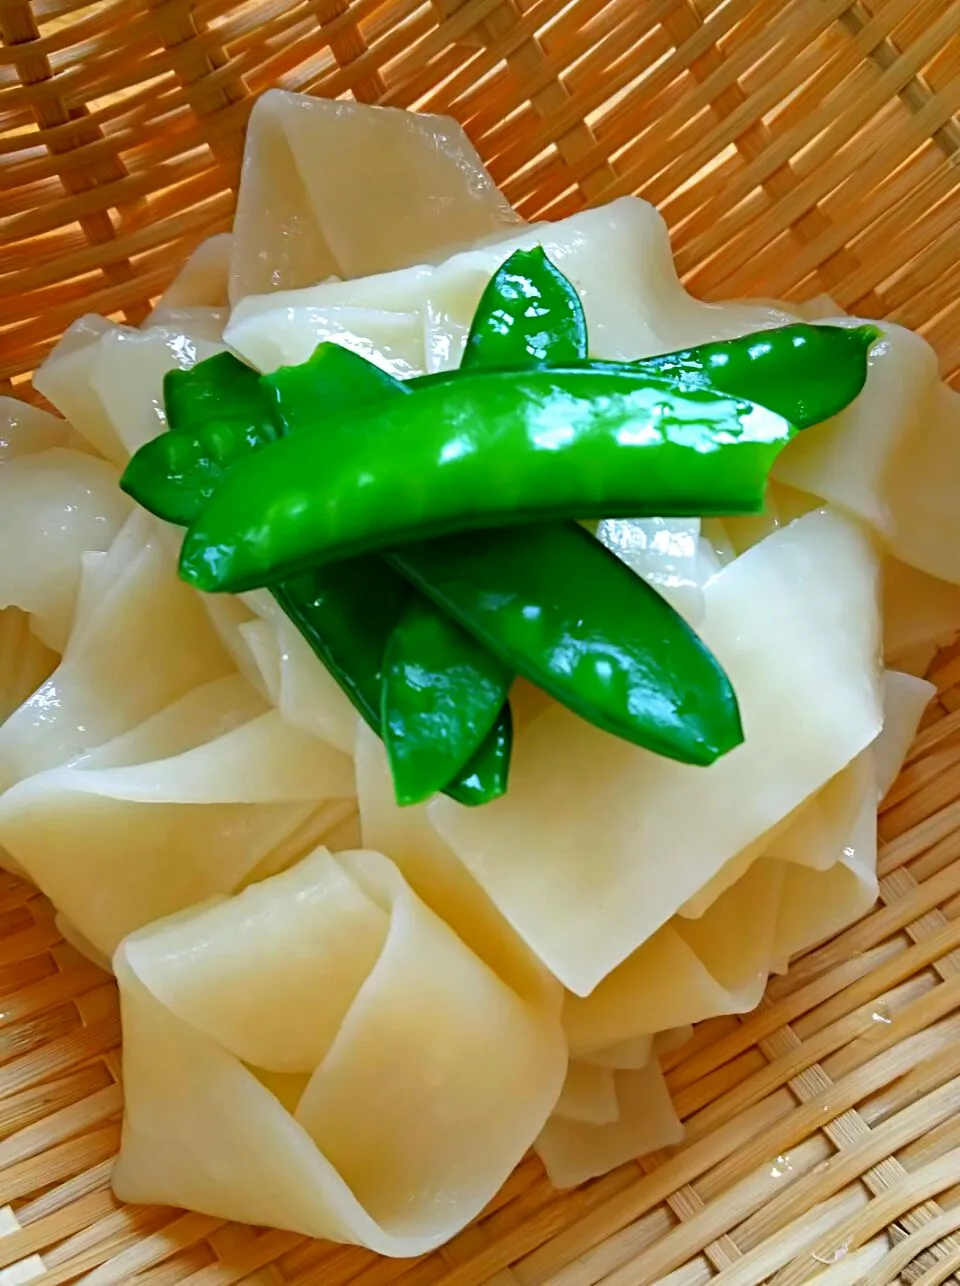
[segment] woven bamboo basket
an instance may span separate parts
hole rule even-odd
[[[0,391],[26,394],[29,373],[77,314],[94,310],[137,325],[200,238],[229,226],[247,115],[257,93],[271,86],[450,113],[463,123],[505,192],[525,218],[554,217],[633,191],[656,203],[670,224],[678,265],[692,291],[706,297],[758,294],[802,299],[826,291],[845,309],[918,328],[938,349],[945,378],[960,380],[960,0],[92,0],[0,0]],[[0,874],[0,1282],[294,1286],[646,1286],[740,1286],[900,1282],[935,1286],[960,1270],[960,646],[938,657],[931,675],[940,692],[880,817],[880,904],[857,925],[795,962],[753,1015],[709,1021],[664,1064],[689,1139],[680,1149],[642,1158],[576,1191],[552,1192],[536,1158],[527,1158],[475,1225],[433,1255],[407,1262],[166,1209],[122,1207],[108,1189],[122,1103],[117,1000],[112,982],[58,938],[49,904],[29,886]]]

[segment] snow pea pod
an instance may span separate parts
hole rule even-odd
[[[194,432],[199,425],[214,420],[245,419],[256,413],[272,418],[269,402],[260,390],[260,374],[229,353],[224,352],[207,359],[186,370],[167,371],[163,381],[164,405],[168,430]]]
[[[556,364],[587,357],[587,328],[582,306],[576,290],[569,281],[548,259],[541,246],[528,250],[516,250],[492,277],[482,296],[472,322],[460,369],[527,366],[546,360]]]
[[[507,530],[485,532],[482,544],[467,533],[405,546],[387,556],[390,562],[501,659],[589,721],[619,737],[685,763],[708,765],[744,740],[735,694],[719,663],[677,612],[651,587],[575,522],[534,525],[521,534]],[[564,576],[547,578],[543,574],[544,559],[562,561]]]
[[[380,401],[316,434],[291,435],[272,444],[233,469],[189,531],[181,554],[180,575],[207,592],[256,588],[316,564],[460,530],[545,521],[555,517],[675,516],[749,513],[761,510],[769,468],[795,430],[781,415],[703,387],[679,391],[675,380],[625,368],[603,370],[548,367],[460,374],[417,391],[411,398]]]
[[[409,599],[419,597],[404,578],[376,555],[367,555],[307,572],[273,588],[277,601],[374,732],[383,736],[381,713],[384,659],[390,639]],[[435,786],[463,804],[481,804],[505,792],[512,738],[509,709],[501,695],[491,704],[496,718],[477,742],[478,747],[467,763],[453,764],[449,775]],[[478,650],[473,639],[469,639],[471,653]]]
[[[862,391],[867,377],[869,347],[882,333],[874,326],[844,327],[799,323],[657,356],[626,362],[583,360],[568,363],[574,369],[602,374],[622,370],[644,372],[655,378],[672,378],[681,389],[708,388],[756,403],[786,418],[798,431],[818,424],[842,411]],[[441,372],[406,380],[404,387],[412,391],[449,381],[451,372]]]
[[[504,701],[493,728],[474,755],[453,781],[446,785],[442,792],[462,804],[473,807],[487,803],[506,792],[513,739],[512,711],[509,702]]]
[[[870,345],[881,335],[876,326],[841,327],[799,323],[638,361],[632,365],[658,377],[673,376],[685,387],[707,387],[766,406],[801,430],[821,422],[840,412],[861,392],[867,377],[867,356]]]
[[[249,416],[244,418],[217,420],[206,423],[199,420],[189,427],[185,422],[175,431],[163,433],[145,444],[131,457],[120,480],[120,487],[143,507],[165,521],[186,526],[193,522],[232,468],[252,452],[277,439],[276,427],[267,419]]]
[[[275,414],[270,396],[261,386],[260,375],[229,353],[220,353],[186,370],[169,371],[163,379],[164,402],[168,431],[145,443],[131,458],[120,480],[120,487],[148,511],[171,523],[189,526],[235,463],[281,436],[283,429]]]
[[[459,774],[496,725],[513,679],[512,671],[433,603],[411,588],[411,593],[390,635],[383,661],[380,710],[381,734],[388,752],[396,797],[399,805],[418,803],[439,791]]]
[[[295,366],[285,366],[259,378],[261,395],[267,399],[286,434],[325,428],[337,416],[352,415],[358,408],[388,397],[410,396],[412,391],[409,383],[402,382],[356,353],[332,342],[319,344],[307,361]]]

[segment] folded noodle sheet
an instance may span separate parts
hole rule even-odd
[[[448,1239],[484,1207],[545,1123],[564,1082],[567,1053],[557,1014],[525,1002],[418,899],[392,862],[370,850],[330,855],[322,848],[294,867],[227,900],[214,900],[128,937],[116,957],[124,1026],[125,1132],[114,1184],[124,1200],[181,1204],[208,1213],[362,1244],[392,1256],[418,1255]]]

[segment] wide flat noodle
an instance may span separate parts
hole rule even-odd
[[[780,530],[727,567],[704,587],[706,613],[701,632],[727,671],[739,696],[747,741],[707,770],[662,759],[597,730],[561,707],[552,707],[517,735],[509,794],[479,810],[469,810],[441,798],[429,804],[430,819],[509,921],[572,992],[587,994],[728,862],[801,804],[873,740],[882,724],[877,661],[879,650],[877,557],[859,525],[830,512],[817,511]],[[550,871],[550,898],[542,897],[542,871]],[[664,855],[669,855],[671,879],[663,879]]]
[[[599,523],[596,534],[602,543],[651,585],[692,624],[700,623],[704,609],[702,586],[715,569],[703,560],[700,544],[700,518],[636,518],[632,519],[605,519]]]
[[[646,1066],[655,1053],[655,1037],[650,1034],[642,1034],[599,1049],[595,1049],[583,1054],[583,1060],[585,1064],[613,1070],[638,1070]]]
[[[316,307],[308,306],[267,307],[243,321],[229,321],[226,340],[245,360],[262,372],[269,373],[285,365],[296,365],[307,361],[319,344],[331,341],[356,353],[397,378],[404,379],[421,373],[425,370],[424,340],[422,322],[418,312],[337,305]]]
[[[196,691],[142,725],[70,764],[31,776],[0,796],[0,842],[96,950],[109,955],[126,932],[215,893],[237,889],[275,848],[306,823],[324,801],[353,795],[353,769],[348,757],[285,723],[277,711],[268,711],[237,675]]]
[[[383,743],[364,723],[357,724],[355,766],[363,845],[388,852],[403,876],[420,898],[456,932],[466,945],[520,995],[538,1005],[559,1010],[562,1000],[562,988],[508,923],[479,884],[430,825],[424,805],[399,807],[395,800],[392,779]]]
[[[667,1024],[693,1022],[726,1013],[748,1011],[758,1003],[770,972],[784,970],[789,956],[814,945],[867,911],[876,899],[876,810],[878,790],[875,760],[879,753],[897,772],[919,715],[916,682],[907,676],[887,674],[885,683],[887,731],[800,809],[792,822],[768,843],[757,845],[743,873],[695,919],[674,917],[584,999],[568,995],[563,1018],[574,1056],[607,1065],[629,1066],[628,1055],[636,1049],[641,1067],[652,1045],[648,1031]],[[743,934],[743,924],[751,924],[751,934]]]
[[[808,930],[786,944],[780,967],[785,967],[786,954],[801,950],[843,926],[872,905],[876,895],[875,865],[876,851],[867,822],[875,828],[876,805],[896,779],[914,737],[923,712],[935,690],[931,683],[887,668],[882,674],[883,728],[873,744],[765,836],[735,858],[680,911],[685,915],[699,915],[760,856],[826,873],[820,884],[789,872],[782,896],[784,903],[801,893],[810,905],[804,913],[811,924],[827,924],[820,931]]]
[[[258,619],[240,629],[254,658],[271,699],[289,723],[323,739],[348,754],[353,753],[357,733],[358,713],[306,641],[269,593],[259,591],[243,596],[243,602]]]
[[[68,445],[72,427],[64,421],[38,408],[9,396],[0,396],[0,465],[6,464],[17,457]]]
[[[772,838],[764,847],[765,856],[822,872],[835,865],[845,839],[853,829],[865,801],[878,802],[874,756],[872,746],[859,755],[819,791],[795,814],[790,824]]]
[[[159,1001],[181,1020],[207,1033],[241,1060],[280,1073],[311,1073],[327,1054],[360,987],[380,957],[389,929],[389,915],[368,898],[337,862],[322,854],[304,859],[304,863],[244,890],[234,899],[213,900],[157,923],[145,946],[135,938],[126,948],[126,956]],[[248,941],[241,955],[234,940],[240,922]],[[322,879],[304,879],[309,866],[324,870]],[[194,950],[196,940],[204,944],[201,951]]]
[[[219,340],[188,334],[179,322],[142,330],[116,325],[89,314],[73,324],[34,375],[34,385],[104,457],[122,468],[131,454],[166,427],[162,387],[164,373],[174,369],[187,369],[224,349]]]
[[[459,1231],[491,1198],[540,1130],[562,1087],[567,1055],[556,1018],[523,1002],[416,897],[387,858],[366,851],[333,857],[320,849],[292,870],[226,903],[211,904],[136,934],[116,954],[124,1023],[125,1130],[113,1183],[122,1200],[180,1205],[212,1215],[360,1244],[395,1257],[423,1254]],[[308,1077],[246,1066],[242,1055],[255,1051],[275,1065],[315,1064]],[[324,943],[351,943],[349,958],[331,975]],[[316,1017],[304,1024],[304,1002]],[[270,949],[282,936],[284,951]]]
[[[272,89],[259,98],[250,116],[235,223],[231,262],[230,295],[232,302],[250,294],[311,285],[332,276],[359,277],[410,264],[438,262],[455,250],[497,234],[520,220],[489,178],[479,156],[459,125],[448,117],[314,98]]]
[[[935,685],[921,678],[888,668],[883,675],[884,722],[883,729],[873,748],[878,798],[885,796],[898,776],[917,731],[925,709],[936,693]]]
[[[774,940],[772,968],[783,973],[790,956],[807,949],[831,936],[869,910],[876,900],[876,811],[878,802],[897,778],[924,711],[936,688],[922,679],[887,669],[882,677],[884,719],[882,730],[874,743],[800,808],[763,848],[766,858],[786,863]]]
[[[30,629],[30,617],[18,608],[10,607],[0,611],[0,725],[50,677],[59,661],[58,655],[42,643]],[[0,846],[0,867],[20,876],[24,875],[22,867]]]
[[[960,583],[960,511],[955,500],[960,492],[960,396],[939,381],[936,353],[920,336],[890,323],[879,323],[883,338],[870,349],[867,384],[858,398],[838,416],[801,434],[783,451],[774,468],[775,476],[801,490],[843,506],[869,523],[882,537],[890,553],[903,562],[954,584]],[[835,320],[836,325],[859,325],[857,318]]]
[[[33,773],[61,764],[131,729],[198,685],[232,672],[231,661],[210,628],[198,596],[177,578],[176,570],[156,532],[156,524],[143,513],[134,513],[121,530],[103,561],[84,561],[77,611],[62,662],[55,672],[0,728],[0,790]],[[93,578],[95,585],[84,594],[83,580]]]
[[[876,811],[878,795],[872,755],[869,751],[863,758],[868,771],[861,799],[860,809],[839,852],[839,859],[825,871],[791,862],[782,864],[785,874],[775,936],[780,959],[772,968],[783,972],[790,957],[826,939],[847,926],[871,908],[877,897],[876,861],[877,855]]]
[[[896,779],[917,730],[922,713],[936,689],[930,682],[888,669],[882,676],[884,727],[874,743],[801,808],[793,820],[766,849],[767,857],[786,863],[775,934],[776,956],[772,968],[783,973],[791,956],[821,942],[868,911],[877,899],[876,805]]]
[[[692,1024],[686,1024],[657,1033],[653,1039],[653,1053],[659,1058],[684,1046],[693,1038],[694,1030]]]
[[[228,232],[205,238],[188,259],[145,322],[146,327],[167,324],[172,320],[197,315],[194,310],[205,310],[217,313],[221,318],[221,331],[229,311],[228,284],[232,237]]]
[[[675,917],[644,942],[587,997],[566,994],[563,1021],[573,1058],[582,1058],[635,1040],[650,1041],[649,1034],[725,1013],[747,1012],[759,1002],[773,961],[780,958],[775,932],[784,874],[783,863],[758,861],[697,920]],[[751,924],[751,934],[743,934],[743,924]]]
[[[16,606],[31,614],[34,633],[51,648],[63,652],[75,606],[83,551],[106,551],[130,511],[132,502],[119,490],[117,471],[106,461],[63,447],[55,447],[11,460],[0,469],[0,548],[18,553],[4,559],[0,572],[0,607]]]
[[[612,359],[629,359],[785,324],[794,318],[780,308],[749,303],[705,304],[686,294],[674,269],[666,226],[655,208],[635,197],[626,197],[555,223],[521,229],[485,247],[457,254],[435,268],[423,264],[355,281],[331,281],[306,289],[246,298],[234,310],[224,337],[243,357],[262,370],[305,359],[320,338],[331,338],[358,350],[400,375],[458,367],[476,305],[488,281],[514,249],[540,245],[579,290],[586,316],[591,356]],[[417,319],[416,341],[403,339],[400,318]]]
[[[934,685],[906,674],[887,669],[882,674],[883,727],[877,739],[798,811],[789,825],[765,846],[764,856],[825,873],[852,856],[858,846],[861,851],[851,866],[858,880],[863,881],[863,872],[876,858],[875,848],[863,840],[866,824],[872,814],[875,822],[876,805],[896,779],[913,739],[924,710],[935,691]],[[837,927],[857,916],[852,911],[844,922],[838,899],[829,894],[829,884],[825,884],[822,893],[809,899],[817,906],[832,904]],[[871,887],[875,896],[875,882],[870,877],[864,883],[864,898]],[[838,871],[835,880],[845,879]]]
[[[649,1152],[680,1143],[684,1136],[684,1129],[673,1107],[659,1064],[654,1060],[641,1070],[614,1073],[619,1112],[617,1121],[607,1124],[587,1124],[553,1116],[538,1137],[535,1146],[554,1188],[574,1187]]]
[[[175,307],[158,306],[140,329],[142,333],[163,331],[188,337],[189,341],[208,350],[213,347],[214,351],[221,351],[223,333],[228,322],[230,310],[226,307]]]
[[[619,1119],[619,1108],[613,1069],[585,1062],[570,1061],[566,1078],[554,1109],[554,1115],[568,1121],[597,1125],[609,1124]]]

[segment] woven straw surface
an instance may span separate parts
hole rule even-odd
[[[74,316],[93,309],[137,324],[198,239],[229,224],[247,114],[256,93],[271,85],[453,113],[467,128],[503,189],[525,217],[558,216],[629,191],[655,201],[669,220],[681,272],[701,295],[834,296],[846,309],[916,327],[938,347],[945,377],[960,380],[960,3],[935,0],[115,0],[0,0],[0,390],[16,388]],[[432,1257],[403,1262],[167,1210],[120,1207],[107,1187],[120,1113],[117,1000],[111,982],[59,940],[48,904],[27,886],[0,874],[0,1208],[0,1268],[27,1259],[12,1281],[107,1283],[287,1286],[590,1286],[799,1284],[823,1272],[822,1284],[946,1281],[960,1266],[960,647],[934,665],[939,697],[881,816],[881,903],[862,922],[797,962],[752,1016],[711,1021],[667,1061],[670,1085],[690,1133],[685,1147],[631,1164],[572,1193],[551,1192],[537,1160],[527,1159],[477,1224]]]

